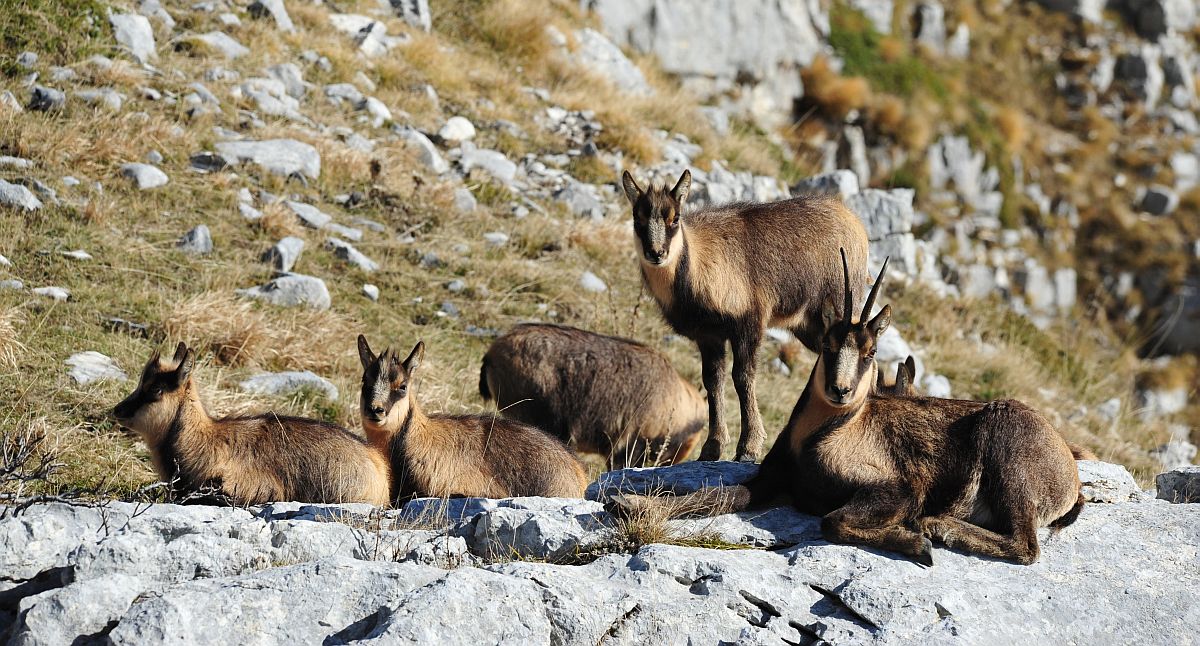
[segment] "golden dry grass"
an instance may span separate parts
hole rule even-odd
[[[851,111],[863,108],[871,98],[870,84],[863,78],[853,77],[847,78],[839,75],[824,56],[818,56],[811,65],[800,71],[805,90],[805,96],[822,108],[831,118],[838,119],[843,117]]]
[[[18,327],[25,322],[25,314],[18,307],[9,307],[0,311],[0,368],[15,369],[21,356],[28,348],[18,339]]]

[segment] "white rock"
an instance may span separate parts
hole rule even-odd
[[[248,10],[253,17],[260,18],[270,14],[274,20],[278,29],[285,32],[295,32],[295,27],[285,7],[283,0],[256,0],[248,6]]]
[[[45,287],[35,288],[31,290],[34,294],[52,299],[61,302],[69,300],[70,296],[69,290],[56,286],[49,286]]]
[[[516,176],[517,166],[504,155],[498,151],[487,149],[480,149],[475,147],[468,142],[463,142],[459,163],[464,174],[469,174],[473,168],[480,168],[497,180],[505,184],[511,184]]]
[[[927,373],[920,379],[920,390],[927,396],[939,398],[951,398],[952,394],[952,389],[948,378],[939,374]]]
[[[362,293],[368,298],[373,301],[378,301],[380,295],[380,291],[378,287],[372,284],[364,284],[362,287]]]
[[[593,273],[589,271],[584,271],[580,277],[579,284],[584,290],[595,293],[601,293],[607,291],[608,288],[605,282]]]
[[[80,249],[72,250],[73,251],[62,252],[62,255],[71,259],[85,261],[94,259],[92,255],[84,250]]]
[[[843,169],[810,177],[800,181],[790,189],[794,195],[801,195],[806,193],[827,194],[833,194],[838,195],[844,199],[859,192],[859,183],[857,175],[852,171]]]
[[[28,211],[33,211],[42,208],[43,204],[38,198],[23,185],[10,183],[0,178],[0,204],[7,207],[20,209]]]
[[[392,114],[386,105],[381,101],[374,97],[366,97],[363,104],[363,108],[372,118],[372,125],[379,127],[392,120]]]
[[[85,385],[98,381],[111,380],[123,381],[128,377],[110,357],[94,351],[86,351],[71,355],[65,362],[70,368],[69,374],[78,384]]]
[[[438,136],[444,140],[455,143],[472,139],[476,136],[476,130],[473,124],[467,119],[461,116],[454,116],[447,120],[438,132]]]
[[[102,88],[98,89],[93,89],[81,90],[74,93],[75,96],[84,102],[92,106],[105,109],[111,112],[118,112],[123,105],[126,97],[122,94],[110,88]]]
[[[504,246],[509,241],[509,236],[502,232],[489,232],[482,235],[489,246],[496,247]]]
[[[1169,471],[1177,468],[1191,466],[1197,454],[1198,447],[1185,439],[1181,438],[1172,440],[1150,451],[1150,455],[1157,460],[1163,470]]]
[[[379,267],[378,263],[372,260],[360,252],[352,244],[336,238],[329,238],[325,244],[325,248],[333,252],[335,256],[344,261],[357,267],[363,271],[368,273],[376,271]]]
[[[157,188],[164,186],[169,182],[169,178],[163,171],[149,164],[137,163],[129,163],[121,165],[121,172],[123,176],[132,180],[139,190],[147,190]]]
[[[0,266],[8,267],[12,267],[12,262],[7,258],[0,253]]]
[[[271,264],[276,271],[285,272],[290,272],[304,249],[305,243],[303,239],[292,236],[285,236],[263,254],[261,260]]]
[[[33,162],[30,160],[12,156],[0,156],[0,167],[11,168],[17,170],[27,170],[33,168]]]
[[[228,59],[236,59],[251,53],[249,49],[225,33],[217,31],[214,31],[191,37],[195,40],[201,43],[206,47],[211,49]]]
[[[331,304],[330,296],[324,281],[316,277],[297,274],[288,274],[278,277],[263,285],[235,291],[240,295],[261,300],[280,306],[296,306],[303,305],[320,310],[328,309]]]
[[[316,207],[311,205],[295,201],[289,200],[284,203],[289,209],[293,211],[305,226],[315,229],[320,229],[326,226],[332,222],[333,218]]]
[[[248,393],[280,396],[293,394],[305,390],[311,390],[319,393],[329,400],[335,402],[338,398],[338,390],[334,384],[310,371],[305,370],[274,373],[262,373],[249,378],[239,383],[239,389]]]
[[[1134,478],[1123,466],[1109,463],[1083,460],[1077,462],[1084,497],[1088,502],[1109,503],[1124,502],[1142,499],[1144,495]]]
[[[136,577],[120,573],[115,573],[108,576],[82,581],[22,599],[18,607],[17,621],[11,628],[11,643],[26,646],[46,646],[75,643],[87,636],[102,634],[126,613],[135,599],[149,586]]]
[[[276,139],[261,141],[231,141],[217,143],[215,147],[226,164],[254,163],[273,173],[286,176],[301,174],[312,179],[319,178],[321,163],[320,156],[316,149],[308,144],[290,139]]]
[[[209,229],[206,225],[201,224],[186,232],[177,242],[177,248],[187,253],[201,255],[207,255],[213,251],[213,243]]]
[[[636,95],[647,95],[652,93],[651,89],[640,69],[613,43],[600,33],[590,28],[575,31],[575,39],[578,46],[572,56],[577,63],[584,68],[608,78],[619,89]]]
[[[115,39],[129,51],[132,56],[139,62],[144,64],[156,57],[155,42],[152,26],[147,18],[142,15],[113,13],[109,15],[109,20],[114,32]]]
[[[169,31],[174,29],[176,24],[173,18],[162,6],[160,0],[140,0],[137,9],[138,13],[149,18],[159,21],[164,28]]]
[[[419,160],[432,172],[439,175],[449,170],[449,165],[432,142],[423,134],[415,129],[406,127],[399,130],[398,134],[412,147],[417,150]]]

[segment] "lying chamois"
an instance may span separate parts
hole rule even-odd
[[[916,366],[914,357],[910,355],[902,362],[898,362],[896,376],[892,383],[887,383],[882,372],[877,375],[876,392],[881,395],[902,396],[918,395],[915,385]]]
[[[876,340],[890,323],[890,305],[868,320],[882,277],[882,271],[857,322],[840,316],[833,304],[826,308],[824,343],[807,385],[784,430],[765,459],[758,474],[742,486],[703,491],[688,495],[690,506],[711,512],[760,506],[783,494],[801,511],[823,516],[821,526],[824,537],[833,542],[860,544],[909,554],[925,565],[932,565],[931,537],[955,548],[1029,565],[1039,557],[1038,527],[1064,527],[1077,519],[1083,504],[1077,470],[1065,441],[1039,413],[1011,399],[986,403],[913,396],[882,396],[872,392],[877,370],[874,360]],[[617,512],[653,502],[646,498],[616,496],[613,501]],[[850,272],[846,268],[844,312],[852,312]]]
[[[837,254],[832,251],[840,246],[848,251],[855,296],[867,283],[868,238],[861,222],[835,197],[809,196],[765,204],[735,203],[682,213],[692,177],[686,170],[672,189],[654,186],[643,192],[629,172],[623,174],[623,187],[631,204],[643,280],[673,330],[698,344],[709,409],[709,434],[698,459],[720,460],[726,433],[723,414],[726,344],[732,345],[734,383],[740,401],[742,428],[736,452],[737,460],[756,461],[760,455],[765,437],[755,395],[756,354],[768,325],[789,328],[808,349],[815,352],[820,348],[821,304],[830,299],[837,303],[841,280]]]
[[[424,345],[420,341],[404,361],[388,348],[378,355],[372,352],[364,336],[358,336],[358,348],[364,371],[361,395],[361,413],[368,442],[391,462],[391,498],[400,501],[413,497],[445,497],[456,496],[501,498],[523,496],[582,498],[588,480],[580,462],[562,442],[532,426],[491,415],[425,415],[415,397],[413,377],[423,359]]]
[[[877,381],[876,392],[881,395],[896,396],[919,396],[915,383],[916,370],[914,357],[910,355],[904,362],[898,363],[896,376],[893,383],[887,384],[882,373],[880,373]],[[1068,446],[1075,460],[1099,460],[1094,452],[1080,445],[1067,441]]]
[[[663,354],[638,342],[563,326],[542,324],[521,324],[494,342],[488,350],[481,365],[479,389],[484,400],[494,398],[502,415],[546,430],[578,450],[607,456],[608,468],[676,463],[685,460],[697,441],[708,415],[705,401],[698,391],[677,373]]]
[[[364,502],[379,505],[388,504],[389,482],[387,462],[362,440],[339,426],[316,420],[267,414],[215,419],[207,414],[191,374],[195,363],[194,352],[180,342],[172,361],[165,362],[156,351],[145,367],[136,390],[116,406],[112,414],[121,425],[134,431],[148,446],[155,469],[162,481],[174,483],[181,493],[194,493],[213,487],[235,504],[250,505],[276,501],[295,501],[329,503]]]

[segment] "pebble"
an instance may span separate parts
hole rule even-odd
[[[378,287],[372,284],[364,284],[362,287],[362,293],[372,301],[378,301],[380,295],[380,291]]]
[[[580,278],[580,286],[587,291],[595,293],[601,293],[607,291],[608,288],[605,282],[596,275],[589,271],[584,271]]]

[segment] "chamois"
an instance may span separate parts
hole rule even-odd
[[[697,343],[702,359],[703,380],[709,409],[709,432],[698,459],[719,460],[726,437],[723,403],[727,343],[732,347],[734,384],[739,398],[742,426],[735,458],[755,462],[760,456],[765,436],[755,394],[756,355],[767,326],[786,327],[812,352],[820,350],[820,310],[826,299],[837,301],[840,279],[836,248],[847,249],[856,297],[867,283],[868,238],[862,223],[835,197],[809,196],[765,204],[737,203],[682,212],[691,184],[691,172],[686,170],[671,190],[653,185],[644,192],[627,170],[623,176],[623,188],[631,204],[643,281],[672,329]]]
[[[413,497],[445,497],[456,496],[501,498],[519,496],[582,497],[587,484],[586,474],[577,457],[559,440],[532,426],[491,415],[425,415],[417,401],[413,378],[424,356],[424,343],[419,341],[404,361],[389,349],[375,355],[363,335],[358,336],[358,349],[364,372],[361,393],[361,415],[368,442],[388,460],[391,468],[391,499],[397,501]]]
[[[877,382],[876,390],[880,395],[903,396],[915,396],[919,395],[915,385],[916,370],[914,357],[910,355],[904,362],[898,363],[895,380],[890,384],[886,383],[883,373],[880,373]],[[1068,446],[1075,460],[1099,460],[1094,452],[1080,445],[1067,441]]]
[[[494,398],[500,412],[506,417],[528,423],[551,433],[579,451],[606,455],[609,469],[660,464],[673,464],[685,460],[698,440],[707,417],[706,401],[695,388],[677,373],[662,353],[635,341],[557,325],[523,323],[493,342],[482,361],[479,384],[480,394],[486,400]]]
[[[950,547],[1027,565],[1039,557],[1037,530],[1040,526],[1064,527],[1075,521],[1083,506],[1079,477],[1067,444],[1042,415],[1016,400],[977,402],[914,396],[883,396],[873,392],[877,369],[874,359],[877,338],[890,324],[890,305],[869,319],[883,273],[873,286],[859,320],[852,320],[850,270],[845,268],[845,317],[830,303],[824,311],[825,332],[821,352],[788,423],[754,477],[743,485],[688,494],[687,504],[710,512],[759,506],[780,495],[788,495],[799,510],[822,516],[821,531],[829,541],[860,544],[909,554],[925,565],[933,565],[931,537]],[[649,502],[638,497],[615,497],[611,503],[618,513]]]
[[[173,482],[181,493],[194,493],[213,486],[236,504],[249,505],[277,501],[297,501],[330,503],[363,502],[379,505],[388,504],[389,482],[387,462],[361,439],[340,427],[323,421],[269,414],[212,419],[201,402],[192,372],[195,362],[194,352],[181,341],[171,362],[162,361],[157,350],[146,364],[136,390],[115,407],[112,414],[119,424],[135,432],[149,448],[155,469],[162,481]]]

